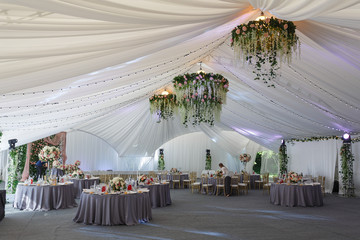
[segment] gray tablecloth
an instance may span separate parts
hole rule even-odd
[[[6,198],[6,190],[0,190],[0,221],[4,218],[5,214],[5,210]]]
[[[149,192],[150,196],[151,204],[152,208],[162,207],[166,207],[167,205],[171,205],[172,201],[171,202],[170,189],[170,185],[168,184],[162,184],[158,185],[149,185],[141,186],[147,188],[151,191]]]
[[[180,174],[180,185],[182,189],[183,187],[183,180],[188,179],[189,179],[189,174]],[[173,184],[172,182],[173,178],[173,174],[168,174],[167,177],[167,179],[170,183],[170,188],[173,188]],[[178,188],[178,184],[175,184],[175,188]]]
[[[74,185],[74,190],[75,196],[76,198],[80,198],[81,194],[83,191],[83,189],[90,189],[90,187],[96,183],[97,185],[100,183],[100,179],[98,178],[94,178],[96,179],[70,179],[70,181],[72,181]]]
[[[30,186],[18,185],[16,190],[14,204],[14,208],[17,208],[21,210],[37,210],[46,211],[56,209],[62,209],[76,207],[77,205],[74,198],[74,191],[73,184],[68,184],[66,185],[58,185],[54,186],[50,185],[44,186]]]
[[[323,196],[321,190],[321,185],[298,185],[276,184],[272,183],[270,191],[270,201],[272,204],[291,207],[298,206],[306,207],[311,206],[323,206]]]
[[[102,225],[134,225],[142,222],[146,222],[152,219],[151,205],[149,192],[144,193],[113,195],[110,194],[106,195],[100,195],[84,193],[81,194],[79,205],[76,215],[73,221],[78,223]]]
[[[250,187],[251,189],[255,189],[255,180],[260,180],[260,175],[256,174],[252,175],[250,175]],[[243,182],[243,175],[240,175],[240,182]]]

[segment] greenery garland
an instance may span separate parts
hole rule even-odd
[[[351,151],[351,144],[347,143],[344,143],[341,148],[340,150],[341,160],[341,170],[338,172],[341,174],[343,185],[345,196],[349,197],[353,197],[354,196],[354,192],[353,171],[353,167],[354,157]]]
[[[277,77],[277,70],[280,68],[278,63],[283,61],[291,64],[292,56],[292,52],[295,52],[300,46],[300,42],[295,32],[296,27],[293,22],[279,19],[271,17],[264,20],[254,21],[250,21],[246,24],[239,25],[232,30],[232,35],[231,44],[234,48],[236,57],[249,64],[255,66],[255,70],[253,72],[256,76],[253,80],[261,80],[270,87],[274,87],[274,85],[270,82]],[[268,69],[266,69],[266,64]]]
[[[286,146],[285,144],[281,144],[279,150],[279,172],[280,172],[279,176],[282,176],[287,173],[288,155],[287,157]]]
[[[211,158],[210,150],[207,150],[205,165],[205,170],[211,170],[211,163],[212,159]]]
[[[164,156],[163,149],[160,149],[160,152],[158,160],[158,170],[163,170],[165,169],[165,165]]]
[[[342,140],[342,137],[340,136],[326,136],[322,137],[314,137],[298,139],[294,139],[286,140],[287,143],[304,142],[320,141],[333,140]],[[351,139],[351,143],[360,142],[360,137],[358,137]]]
[[[198,125],[202,122],[208,123],[212,127],[215,120],[219,121],[223,103],[226,103],[226,95],[228,91],[229,83],[222,75],[218,74],[199,72],[201,73],[195,73],[180,75],[174,78],[173,82],[177,100],[179,105],[179,111],[182,121],[185,126],[188,126],[188,122],[192,122],[192,126]]]
[[[8,193],[13,194],[16,192],[16,188],[22,176],[23,171],[25,166],[26,160],[27,144],[17,147],[9,152],[9,157],[10,155],[9,162],[8,170],[7,191]]]
[[[178,104],[176,100],[176,95],[172,94],[164,95],[158,95],[154,94],[153,96],[149,98],[150,104],[150,110],[151,114],[157,113],[156,114],[158,115],[159,119],[167,120],[173,117],[173,114],[177,109]]]

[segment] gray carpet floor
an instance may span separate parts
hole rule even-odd
[[[295,207],[291,208],[272,205],[269,201],[269,195],[263,194],[262,190],[250,190],[248,195],[233,196],[228,198],[221,196],[210,196],[193,193],[186,189],[170,190],[173,204],[164,208],[152,209],[153,217],[152,221],[134,226],[98,226],[75,223],[72,220],[78,208],[40,212],[20,211],[12,207],[12,196],[8,196],[9,203],[6,204],[6,216],[0,223],[0,239],[8,240],[19,239],[33,240],[44,239],[144,239],[261,239],[272,239],[276,240],[283,239],[302,239],[306,240],[313,239],[360,239],[360,198],[354,198],[350,199],[332,195],[326,195],[323,207]]]

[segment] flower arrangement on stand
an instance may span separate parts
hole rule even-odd
[[[159,151],[160,151],[158,162],[158,170],[163,170],[165,169],[164,154],[164,149],[160,149]]]
[[[274,87],[274,85],[270,82],[277,77],[277,71],[280,67],[278,62],[286,62],[290,64],[292,60],[292,54],[300,48],[300,42],[298,37],[295,32],[296,27],[293,22],[279,19],[271,17],[264,20],[254,21],[239,25],[232,30],[232,35],[231,44],[234,48],[236,58],[251,65],[255,66],[254,72],[257,76],[253,80],[263,80],[266,85]]]
[[[171,168],[170,173],[178,173],[179,172],[177,168]]]
[[[173,81],[176,98],[178,102],[178,111],[184,125],[187,127],[189,122],[192,122],[192,126],[198,125],[202,122],[207,123],[211,126],[213,126],[215,120],[219,121],[223,103],[226,103],[226,93],[228,92],[229,82],[222,75],[218,74],[199,72],[201,73],[194,73],[176,76]]]
[[[246,167],[247,163],[251,160],[251,155],[246,153],[242,154],[241,154],[239,158],[240,160],[243,164],[244,171],[246,172]]]
[[[287,172],[288,156],[287,157],[286,146],[284,142],[279,148],[279,176],[283,176]]]
[[[49,164],[49,165],[56,160],[58,160],[60,156],[60,152],[59,148],[52,146],[45,146],[40,152],[38,155],[39,159],[40,160],[44,162],[48,162]],[[51,168],[50,165],[49,168]]]
[[[211,163],[212,159],[211,158],[210,149],[207,149],[206,152],[205,168],[205,170],[211,170]]]
[[[120,191],[125,190],[127,189],[126,184],[123,178],[119,177],[115,177],[111,180],[110,181],[110,186],[113,191]]]
[[[290,171],[287,176],[290,182],[293,183],[297,183],[302,180],[303,177],[297,173],[292,171]]]
[[[355,195],[355,191],[353,177],[353,167],[354,157],[351,151],[351,144],[349,143],[343,143],[343,144],[340,150],[341,160],[341,170],[339,171],[341,175],[344,191],[344,195],[347,197],[354,197]]]
[[[149,98],[150,104],[150,110],[151,114],[157,113],[159,120],[167,120],[173,117],[174,112],[177,110],[177,106],[176,95],[172,94],[164,95],[157,95],[155,94]]]

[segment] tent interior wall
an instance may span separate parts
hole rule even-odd
[[[202,171],[204,165],[206,148],[212,149],[213,169],[219,161],[224,162],[234,171],[240,171],[239,154],[246,152],[251,154],[254,162],[256,152],[264,150],[278,151],[281,139],[299,139],[313,137],[340,136],[346,132],[357,136],[360,132],[359,107],[360,77],[360,0],[335,1],[331,0],[314,1],[308,0],[232,0],[166,1],[162,0],[132,1],[61,1],[20,1],[0,0],[0,130],[3,134],[0,145],[2,151],[0,164],[2,175],[6,169],[7,144],[9,139],[18,139],[18,146],[64,131],[68,133],[68,161],[82,160],[83,168],[101,170],[156,169],[158,148],[165,148],[166,168],[176,167],[186,170]],[[293,21],[297,27],[296,33],[301,43],[301,50],[298,55],[293,57],[291,64],[282,63],[278,78],[272,80],[276,88],[270,88],[261,81],[254,81],[253,68],[236,60],[231,45],[231,32],[236,26],[258,18],[263,10],[265,16]],[[222,107],[221,120],[212,127],[205,125],[184,127],[179,117],[158,123],[158,119],[149,112],[149,97],[165,90],[173,91],[172,81],[175,76],[198,71],[200,61],[205,72],[219,73],[230,81],[226,102]],[[340,162],[339,151],[341,141],[326,141],[289,144],[289,170],[315,175],[324,175],[327,179],[326,191],[331,191],[336,162]],[[355,185],[360,186],[359,146],[359,142],[352,144],[355,157],[354,169]],[[269,156],[261,171],[269,170],[277,160]],[[247,170],[251,171],[252,164],[247,164]]]

